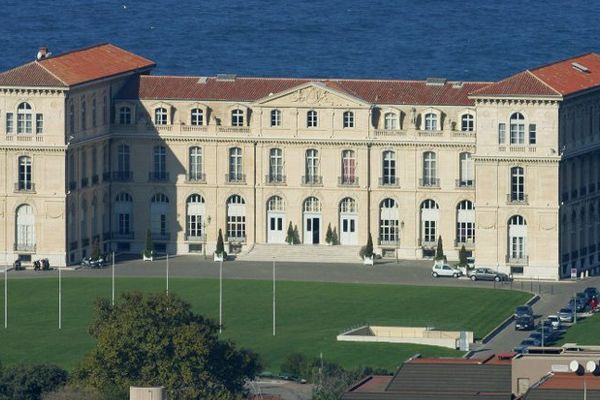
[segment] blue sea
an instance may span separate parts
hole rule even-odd
[[[0,71],[33,60],[39,46],[47,46],[55,53],[103,42],[111,42],[156,61],[158,74],[209,75],[228,73],[249,76],[280,76],[420,79],[432,76],[461,80],[496,80],[527,68],[590,51],[600,52],[600,1],[566,0],[480,0],[476,1],[304,0],[274,1],[243,0],[129,0],[113,1],[75,0],[2,0],[0,4]]]

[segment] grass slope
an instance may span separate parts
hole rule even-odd
[[[338,362],[347,367],[368,366],[392,369],[416,352],[429,356],[459,356],[459,352],[443,348],[405,344],[337,343],[335,337],[342,330],[362,322],[385,325],[430,326],[446,329],[474,330],[476,337],[482,337],[529,297],[526,293],[491,289],[293,282],[277,282],[277,336],[272,337],[272,287],[269,281],[225,280],[223,287],[224,302],[223,307],[224,336],[260,354],[269,370],[278,371],[281,363],[291,352],[300,352],[315,358],[322,352],[325,359]],[[93,301],[99,296],[110,296],[110,279],[102,278],[63,278],[63,317],[62,330],[58,330],[57,279],[24,279],[9,281],[9,325],[7,330],[0,329],[0,360],[3,364],[26,363],[55,363],[71,370],[94,344],[87,331]],[[218,279],[170,279],[170,293],[176,293],[194,305],[194,310],[218,320]],[[117,280],[117,293],[131,290],[160,291],[165,289],[165,280],[155,278],[122,278]]]
[[[570,326],[560,341],[561,345],[565,343],[575,343],[583,345],[596,345],[600,344],[600,337],[598,333],[600,330],[600,314],[597,313],[592,316],[581,320],[578,319],[577,324]]]

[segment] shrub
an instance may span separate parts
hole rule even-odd
[[[334,226],[332,234],[332,244],[334,245],[338,245],[340,244],[338,235],[336,226],[335,228]]]
[[[445,260],[445,255],[444,255],[442,239],[441,234],[438,239],[436,252],[435,259],[436,260]]]
[[[68,376],[67,372],[58,366],[41,364],[39,365],[19,365],[3,369],[0,381],[0,399],[3,395],[8,399],[17,399],[40,400],[43,393],[52,391],[62,386],[66,383]]]
[[[222,231],[223,230],[219,229],[216,247],[216,254],[221,256],[225,257],[226,255],[224,247],[224,242],[223,238]]]
[[[294,229],[292,224],[290,220],[288,227],[285,241],[289,244],[294,244]]]
[[[152,238],[152,234],[150,229],[147,229],[146,236],[144,255],[146,257],[152,257],[154,254],[154,246]]]
[[[371,258],[373,255],[373,245],[371,233],[369,231],[368,238],[366,245],[361,248],[359,254],[361,258],[366,258],[364,257]]]
[[[331,224],[328,224],[327,230],[326,232],[326,236],[325,240],[327,244],[333,244],[333,234],[331,226]]]
[[[293,235],[293,244],[300,244],[300,238],[297,225],[294,226]]]

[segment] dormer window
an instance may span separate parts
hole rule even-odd
[[[428,113],[426,114],[425,115],[425,130],[430,131],[434,131],[438,130],[438,119],[436,114],[434,113]]]
[[[311,110],[307,112],[307,127],[310,128],[314,128],[318,126],[318,120],[317,111],[313,110]]]
[[[131,111],[130,107],[121,107],[119,110],[119,121],[121,125],[127,125],[131,124]]]
[[[28,103],[24,102],[20,103],[17,109],[17,134],[32,134],[32,108]]]
[[[469,114],[463,114],[461,118],[461,131],[466,132],[473,132],[474,130],[474,119],[473,115]]]
[[[277,109],[271,111],[271,127],[277,127],[281,126],[281,111]]]
[[[343,127],[346,128],[354,128],[354,113],[351,111],[347,111],[343,113]]]
[[[166,125],[167,123],[167,111],[165,108],[161,107],[156,109],[155,110],[155,122],[154,120],[155,125]]]
[[[196,108],[191,110],[191,125],[195,126],[199,126],[203,125],[204,119],[203,110],[198,108]]]
[[[231,116],[231,125],[234,127],[243,127],[244,125],[244,113],[241,109],[237,109],[232,111]]]
[[[384,115],[384,129],[389,130],[394,130],[398,129],[398,119],[396,114],[392,112],[389,112]]]

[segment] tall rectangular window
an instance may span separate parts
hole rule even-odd
[[[318,125],[318,118],[317,111],[313,110],[307,112],[307,126],[308,128],[317,127]]]
[[[277,109],[271,111],[271,127],[276,127],[281,126],[281,111]]]
[[[32,176],[31,178],[32,167],[31,158],[27,156],[19,157],[19,163],[18,186],[18,190],[32,190]]]
[[[96,100],[94,97],[92,100],[92,111],[91,109],[92,115],[92,127],[94,127],[94,129],[97,125],[97,121],[96,106]]]
[[[198,181],[202,180],[202,149],[199,147],[191,147],[189,155],[189,179],[192,181]]]
[[[43,134],[44,130],[44,123],[43,114],[39,113],[37,113],[36,116],[36,134]]]
[[[356,161],[355,154],[353,150],[346,150],[342,152],[342,175],[341,184],[355,184],[357,180],[356,179]]]
[[[531,145],[535,145],[537,140],[537,129],[536,124],[529,124],[529,144]]]
[[[524,188],[524,169],[521,167],[512,167],[511,170],[511,198],[510,196],[511,201],[522,201],[525,199]]]
[[[13,117],[13,113],[7,113],[6,116],[6,133],[9,134],[13,133],[13,123],[14,125]]]
[[[310,149],[306,151],[305,158],[305,169],[306,179],[305,177],[307,183],[317,183],[318,178],[319,174],[319,157],[317,149]]]
[[[154,164],[154,176],[158,179],[165,179],[166,175],[166,150],[164,146],[155,146],[154,149],[153,166]]]
[[[504,123],[499,123],[498,126],[498,143],[500,144],[504,144],[506,141],[506,124]]]
[[[437,185],[437,165],[436,154],[432,152],[425,152],[423,156],[423,186],[433,186]]]
[[[382,180],[382,184],[386,185],[387,184],[396,184],[396,165],[395,152],[391,151],[385,151],[383,154],[383,161]]]
[[[269,166],[269,182],[283,182],[283,159],[282,150],[279,148],[275,148],[270,150]]]
[[[81,129],[84,130],[86,129],[86,120],[87,116],[86,103],[85,99],[82,99],[81,103],[81,107],[80,111],[81,115]]]
[[[243,170],[242,165],[242,152],[241,148],[235,147],[229,150],[229,181],[234,182],[242,180],[242,174]]]

